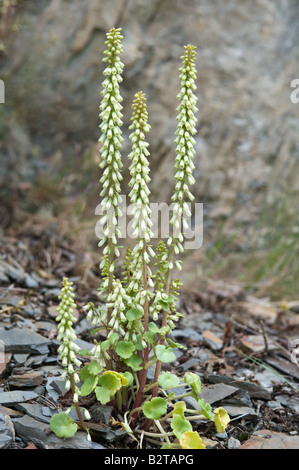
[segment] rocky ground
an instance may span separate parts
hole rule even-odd
[[[203,383],[203,396],[213,407],[224,406],[232,419],[225,433],[216,435],[214,426],[205,421],[196,428],[204,438],[207,446],[214,449],[263,449],[267,448],[298,449],[299,377],[298,351],[291,352],[290,346],[299,338],[299,320],[296,304],[280,305],[250,296],[237,286],[221,283],[210,283],[205,288],[182,293],[180,309],[185,316],[173,333],[174,338],[187,346],[186,352],[179,351],[173,367],[178,375],[188,371],[199,373]],[[92,397],[84,398],[84,405],[91,411],[92,442],[87,442],[85,433],[78,432],[72,439],[59,439],[49,429],[50,416],[69,405],[70,397],[65,392],[61,374],[63,370],[57,358],[57,327],[55,319],[62,276],[71,274],[78,261],[78,251],[63,240],[54,240],[50,232],[42,231],[36,236],[18,238],[3,236],[0,246],[0,343],[2,347],[0,366],[0,449],[33,449],[92,448],[105,449],[134,448],[134,444],[119,426],[111,420],[111,407],[97,404]],[[80,344],[84,349],[91,349],[90,327],[81,307],[89,300],[97,300],[96,284],[97,266],[96,262],[85,277],[75,277],[77,306],[75,330]],[[196,408],[196,402],[189,398],[188,405]]]

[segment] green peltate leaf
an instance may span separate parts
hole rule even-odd
[[[96,359],[93,359],[88,365],[88,371],[93,375],[97,375],[101,372],[103,368],[102,367],[98,362]]]
[[[110,336],[109,339],[106,340],[101,343],[101,349],[105,351],[109,349],[118,339],[119,337],[117,333],[113,332]]]
[[[98,380],[99,386],[95,388],[95,393],[98,400],[102,404],[107,404],[121,387],[128,384],[128,380],[125,377],[118,373],[113,371],[105,371]]]
[[[153,345],[154,343],[154,341],[155,333],[150,331],[146,331],[145,333],[144,331],[143,337],[149,345]]]
[[[142,318],[143,314],[144,314],[143,311],[137,308],[131,308],[125,315],[128,321],[133,321]]]
[[[137,336],[136,341],[134,344],[135,344],[136,348],[136,350],[141,351],[145,348],[144,347],[142,343],[142,339],[139,335],[135,335]]]
[[[182,416],[178,414],[176,415],[175,415],[171,421],[170,425],[174,432],[175,436],[179,439],[181,439],[183,433],[187,431],[192,431],[192,427],[191,423]]]
[[[164,335],[171,330],[170,329],[168,326],[158,328],[156,324],[152,322],[150,322],[149,325],[149,331],[155,334],[158,333],[162,335]]]
[[[172,340],[168,338],[167,341],[169,346],[173,348],[177,348],[186,350],[188,348],[180,343],[176,342],[175,342]]]
[[[133,354],[136,349],[136,347],[132,342],[126,341],[119,341],[117,344],[115,349],[117,353],[120,357],[124,359],[128,359]]]
[[[158,382],[159,386],[165,389],[177,387],[180,384],[180,380],[176,375],[169,372],[162,372],[159,377],[158,380]]]
[[[210,404],[208,403],[203,399],[197,399],[197,401],[201,408],[201,413],[205,416],[212,421],[216,420],[215,419],[214,413],[212,412],[212,408]]]
[[[84,396],[88,396],[94,389],[97,384],[98,377],[94,375],[91,374],[86,378],[81,387],[81,395]]]
[[[91,355],[90,352],[91,351],[87,349],[83,349],[79,351],[75,354],[77,354],[81,356],[86,356]]]
[[[170,309],[170,307],[167,301],[163,299],[160,299],[159,302],[162,307],[165,311],[169,311]]]
[[[172,348],[167,348],[163,345],[157,345],[155,352],[158,359],[160,361],[164,363],[168,363],[174,361],[176,358]]]
[[[138,371],[142,369],[141,365],[142,363],[142,359],[138,354],[134,354],[128,359],[124,360],[125,364],[129,367],[134,371]]]
[[[190,385],[193,391],[198,392],[200,395],[201,391],[201,382],[200,377],[196,374],[191,372],[187,372],[184,376],[184,382],[188,385]]]
[[[134,378],[132,374],[128,371],[124,372],[120,375],[124,376],[127,381],[127,386],[129,386],[133,384],[134,380]],[[125,386],[124,384],[123,386]]]
[[[166,413],[167,409],[167,403],[165,399],[158,397],[154,397],[156,398],[153,398],[149,401],[145,402],[142,408],[145,416],[150,419],[159,419]]]
[[[51,431],[55,433],[57,437],[64,438],[68,438],[73,437],[76,432],[78,428],[78,426],[68,414],[61,412],[63,413],[58,413],[53,415],[50,422],[50,427]]]
[[[99,402],[103,405],[104,405],[110,402],[115,393],[110,393],[112,392],[108,389],[103,387],[96,387],[95,390],[96,397]]]
[[[87,379],[90,375],[90,373],[88,369],[88,365],[90,364],[86,364],[80,371],[80,379],[83,381],[87,380]]]
[[[170,309],[170,304],[174,302],[175,300],[174,296],[171,295],[166,298],[160,299],[159,302],[161,306],[162,306],[165,311],[169,311]]]

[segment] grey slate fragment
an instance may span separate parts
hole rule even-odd
[[[19,353],[19,354],[30,353],[44,354],[49,352],[48,346],[51,345],[51,340],[48,339],[26,328],[20,328],[16,327],[8,330],[4,329],[0,329],[0,341],[3,341],[6,352]]]
[[[45,423],[49,423],[51,419],[51,416],[46,416],[44,413],[43,408],[47,408],[42,405],[38,403],[33,404],[29,403],[20,403],[15,405],[16,409],[25,413],[29,416],[39,421],[41,421]]]
[[[33,442],[38,448],[45,449],[62,449],[66,448],[71,449],[91,449],[91,443],[87,441],[85,432],[77,432],[72,438],[62,439],[64,438],[59,438],[49,430],[49,425],[33,418],[25,414],[22,418],[18,418],[14,420],[14,424],[17,435],[21,437],[26,442]]]
[[[10,405],[14,405],[18,403],[25,402],[29,400],[34,399],[38,397],[38,394],[32,391],[7,391],[9,392],[0,391],[0,404],[2,404],[8,406]]]
[[[184,329],[176,329],[172,331],[171,335],[175,338],[188,338],[193,341],[201,341],[202,339],[202,335],[192,328],[186,328]]]
[[[209,374],[207,380],[211,383],[222,383],[234,386],[235,387],[248,393],[251,398],[257,398],[267,400],[271,398],[270,392],[263,387],[251,382],[248,382],[236,379],[235,378],[223,375],[219,375]]]
[[[0,449],[4,449],[9,448],[12,443],[13,443],[15,435],[14,434],[14,430],[13,425],[9,416],[5,416],[2,414],[0,414]]]
[[[106,405],[93,405],[89,410],[91,415],[95,422],[109,424],[110,419],[113,408],[112,406]]]
[[[216,402],[220,401],[238,391],[238,388],[235,387],[230,385],[222,384],[218,383],[220,384],[217,384],[206,386],[202,388],[202,392],[200,397],[205,399],[206,402],[212,404]]]
[[[237,406],[224,403],[222,405],[226,410],[230,417],[236,417],[240,416],[254,417],[258,416],[256,412],[253,408],[246,406]]]
[[[51,381],[50,385],[59,395],[59,396],[64,394],[66,393],[66,389],[65,387],[66,381],[62,379],[53,378],[55,379]]]

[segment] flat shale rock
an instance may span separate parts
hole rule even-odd
[[[9,352],[22,354],[26,353],[45,354],[49,352],[48,346],[52,345],[50,340],[26,328],[15,327],[15,328],[8,329],[0,328],[0,341],[3,341],[5,350],[5,352]]]
[[[27,415],[26,415],[21,418],[14,420],[14,424],[17,435],[21,437],[26,442],[33,442],[37,448],[48,449],[62,449],[66,448],[81,449],[87,449],[91,448],[91,443],[86,440],[86,433],[81,432],[77,432],[74,437],[66,439],[59,438],[49,430],[49,425],[33,418]]]
[[[299,436],[292,436],[285,433],[280,433],[272,431],[266,429],[262,429],[262,430],[254,432],[250,438],[239,447],[239,449],[285,449],[289,450],[292,449],[299,449]]]
[[[13,405],[24,402],[34,399],[38,397],[38,393],[31,391],[9,391],[5,392],[0,392],[0,404],[8,406]]]
[[[6,415],[0,414],[0,449],[5,449],[10,447],[14,440],[14,429],[11,420],[8,415]]]
[[[238,388],[237,388],[233,386],[220,383],[211,385],[202,388],[201,398],[204,398],[206,402],[212,404],[216,402],[220,401],[238,391]]]
[[[34,387],[42,384],[43,380],[43,373],[39,371],[31,371],[21,374],[15,374],[11,375],[8,381],[10,385],[11,386],[19,388]]]
[[[268,390],[257,384],[245,381],[225,375],[219,375],[209,374],[207,380],[211,383],[224,383],[236,387],[240,390],[243,390],[244,392],[248,392],[251,398],[256,398],[266,400],[270,400],[271,396]]]

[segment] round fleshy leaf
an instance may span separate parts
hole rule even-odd
[[[98,378],[94,375],[89,375],[83,383],[80,391],[82,396],[88,396],[94,389],[97,383]]]
[[[160,361],[164,363],[168,363],[174,361],[176,358],[172,348],[166,348],[165,345],[157,345],[155,352],[158,359]]]
[[[101,372],[103,368],[102,367],[98,362],[97,360],[92,360],[88,365],[88,371],[93,375],[97,375]]]
[[[101,377],[102,379],[104,376],[108,376],[110,377],[112,376],[117,378],[120,379],[121,383],[121,386],[126,386],[128,385],[128,381],[126,377],[125,377],[123,373],[119,373],[115,371],[113,371],[107,370],[109,371],[104,371]],[[103,381],[99,380],[99,384],[103,385]]]
[[[118,334],[114,332],[110,335],[109,339],[105,339],[107,340],[101,342],[101,349],[104,351],[108,350],[119,338]]]
[[[125,315],[128,321],[132,321],[137,320],[143,317],[143,311],[137,308],[131,308]]]
[[[142,409],[145,416],[150,419],[159,419],[166,413],[167,409],[167,403],[165,399],[157,397],[156,397],[154,398],[153,398],[149,401],[145,402]]]
[[[111,371],[105,371],[98,380],[99,386],[95,388],[95,393],[98,400],[102,404],[107,404],[115,394],[122,386],[122,379],[128,382],[124,377],[120,377],[121,374]]]
[[[196,374],[191,372],[187,372],[184,376],[184,382],[188,385],[190,385],[192,389],[200,394],[201,392],[201,382],[200,377]]]
[[[155,333],[150,331],[145,331],[143,335],[143,339],[145,339],[145,340],[149,345],[153,345],[154,343],[154,341]]]
[[[206,448],[204,444],[203,445],[202,440],[197,432],[191,431],[187,431],[182,434],[182,436],[179,440],[182,449],[204,449]]]
[[[142,363],[142,358],[137,354],[133,354],[130,358],[125,360],[124,363],[134,371],[138,371],[142,369],[141,365]]]
[[[127,381],[127,385],[122,385],[124,386],[128,386],[132,385],[134,381],[134,377],[133,376],[130,372],[126,371],[127,372],[123,372],[121,375],[125,377]]]
[[[159,333],[160,335],[164,335],[170,331],[170,327],[168,326],[166,326],[159,328],[158,327],[154,322],[150,322],[149,325],[149,330],[150,332],[155,334]]]
[[[227,426],[230,421],[230,418],[227,412],[223,407],[221,407],[214,409],[214,411],[215,416],[214,419],[218,434],[219,433],[223,433],[225,430]]]
[[[165,389],[177,387],[180,384],[180,380],[176,375],[169,372],[162,372],[159,377],[158,380],[158,382],[159,386]]]
[[[50,423],[50,427],[51,431],[55,433],[57,437],[64,438],[68,438],[73,437],[76,432],[78,428],[78,426],[77,425],[69,415],[65,413],[57,413],[52,416]]]
[[[136,347],[132,342],[126,341],[119,341],[117,344],[115,349],[117,353],[121,358],[126,359],[127,359],[132,356],[132,355],[136,349]]]
[[[182,416],[178,414],[176,415],[175,415],[171,421],[170,425],[174,432],[175,436],[180,440],[184,432],[188,431],[192,431],[192,427],[191,423]]]

